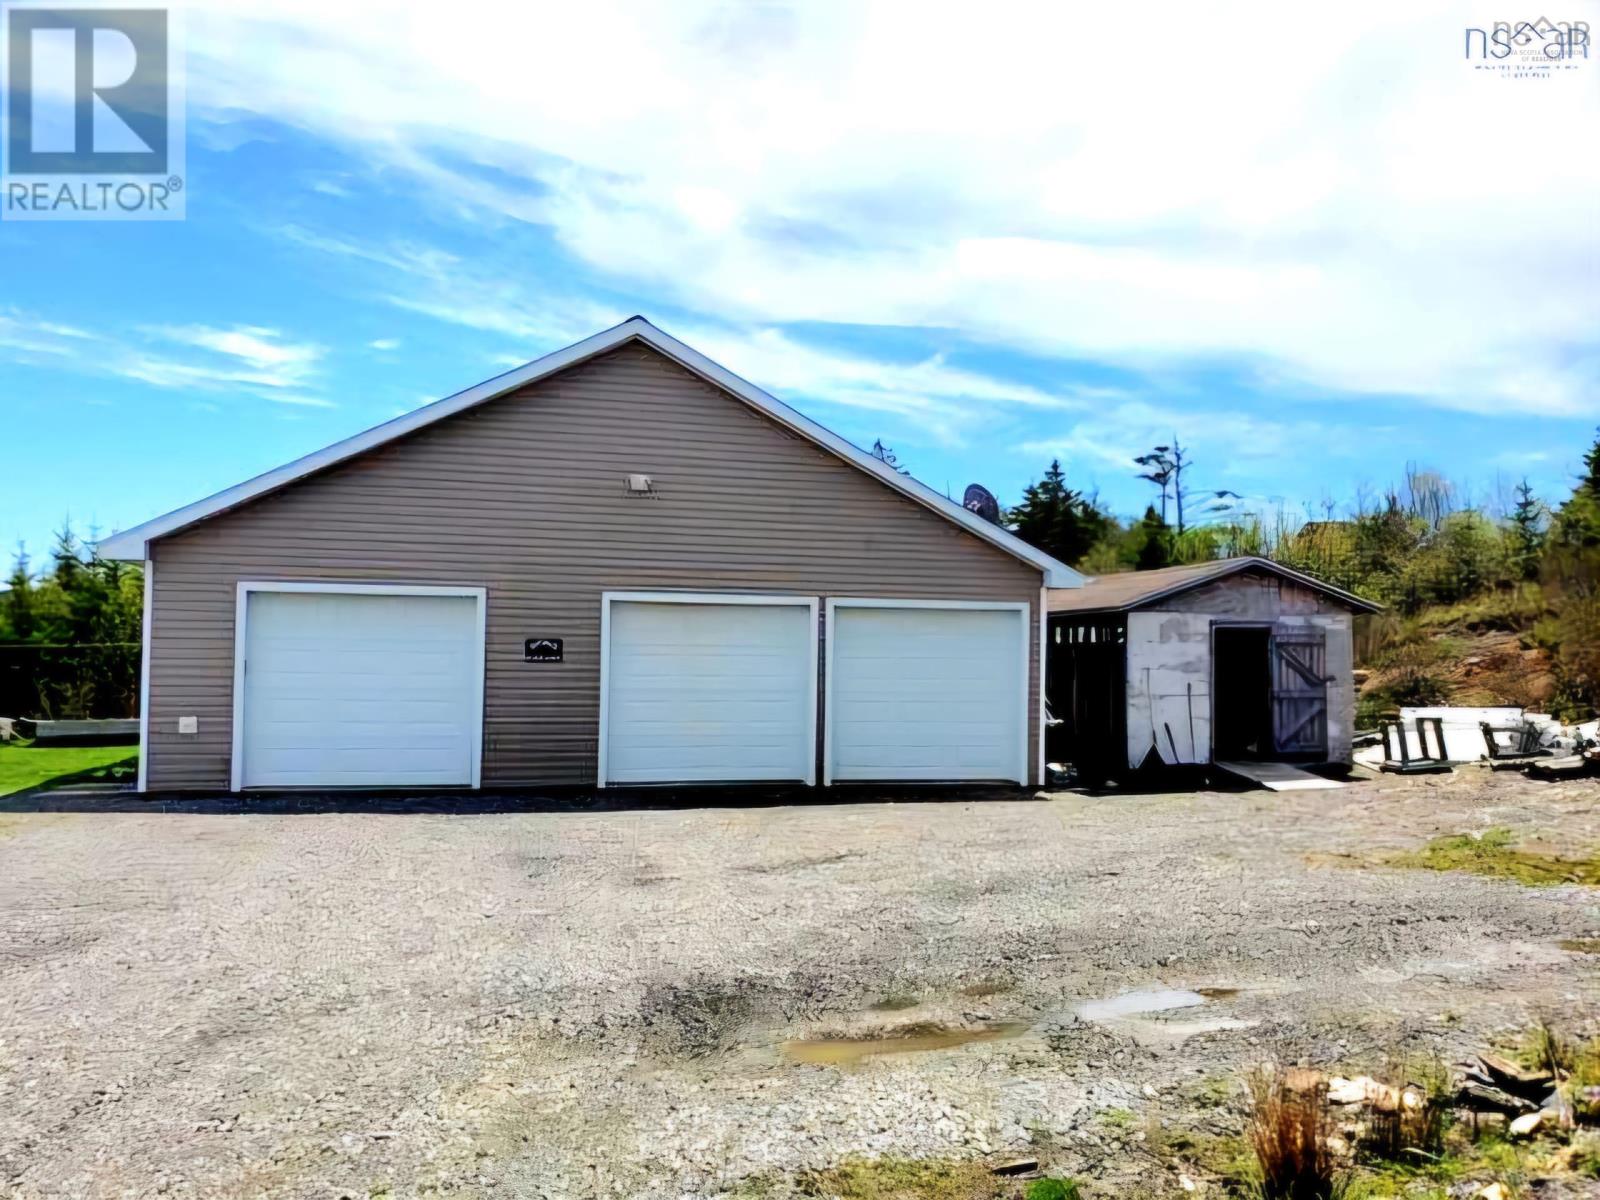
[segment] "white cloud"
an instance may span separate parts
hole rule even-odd
[[[215,327],[198,325],[137,328],[130,332],[92,331],[49,321],[14,309],[0,314],[0,355],[22,361],[50,361],[52,365],[92,375],[130,379],[163,389],[241,393],[296,407],[333,407],[331,402],[304,390],[315,382],[324,349],[312,343],[288,341],[278,330],[252,326]],[[197,352],[183,355],[173,352],[174,346]]]
[[[939,356],[912,362],[890,362],[809,346],[774,328],[763,328],[737,334],[712,328],[688,328],[681,332],[684,339],[716,362],[785,399],[811,398],[841,406],[914,418],[920,432],[946,444],[958,444],[995,414],[997,407],[1066,412],[1117,394],[1107,389],[1066,388],[1057,393],[950,366]]]
[[[0,347],[12,356],[32,361],[41,358],[78,355],[84,351],[85,343],[93,340],[93,335],[80,328],[41,319],[15,308],[0,311]]]
[[[369,341],[367,345],[369,349],[382,353],[392,352],[398,349],[401,345],[400,339],[394,338],[381,338]]]
[[[315,408],[330,409],[336,407],[334,403],[323,397],[301,393],[283,392],[268,394],[266,398],[275,403],[300,408]]]
[[[316,344],[285,342],[280,332],[271,328],[243,326],[220,328],[204,326],[160,327],[153,332],[168,341],[208,351],[223,365],[183,364],[176,375],[227,383],[245,383],[268,388],[291,388],[303,385],[313,373],[325,350]]]
[[[817,348],[771,326],[735,330],[724,324],[697,323],[674,327],[670,330],[716,361],[785,399],[815,399],[835,405],[915,418],[920,430],[947,444],[956,443],[1001,405],[1049,411],[1069,409],[1123,395],[1119,390],[1072,385],[1054,391],[948,365],[942,356],[897,362]],[[292,226],[276,232],[307,248],[388,268],[394,279],[378,293],[387,303],[446,322],[521,339],[526,350],[493,354],[488,361],[496,368],[509,369],[622,320],[625,313],[528,282],[522,275],[505,272],[501,264],[474,265],[441,251],[417,244],[375,245]]]
[[[1557,456],[1549,450],[1505,450],[1488,459],[1491,465],[1502,468],[1525,469],[1543,465],[1555,461]]]
[[[1134,399],[1104,404],[1068,424],[1059,435],[1027,441],[1015,448],[1033,459],[1060,458],[1076,482],[1095,475],[1095,467],[1113,472],[1113,477],[1123,482],[1138,471],[1133,458],[1180,436],[1188,456],[1196,465],[1188,478],[1201,492],[1207,487],[1243,490],[1262,478],[1280,478],[1284,463],[1312,453],[1322,458],[1355,454],[1360,448],[1361,430],[1343,429],[1315,419],[1285,415],[1274,419],[1232,410],[1202,411]]]
[[[437,248],[414,242],[372,243],[315,231],[289,224],[269,231],[307,249],[383,268],[395,277],[374,293],[375,300],[442,321],[523,340],[534,350],[517,362],[525,362],[546,350],[575,341],[622,320],[629,314],[576,296],[566,289],[537,289],[522,275],[508,272],[502,262],[472,263]]]
[[[213,0],[191,22],[190,99],[201,112],[254,111],[347,143],[471,219],[535,221],[592,271],[733,326],[808,321],[934,327],[1034,353],[1103,359],[1139,368],[1246,358],[1285,381],[1353,391],[1413,393],[1443,406],[1580,414],[1592,407],[1596,369],[1599,156],[1583,152],[1600,120],[1595,61],[1545,82],[1493,78],[1462,61],[1463,27],[1505,17],[1489,0],[1397,6],[1366,0],[1328,11],[1266,3],[1143,6],[1108,24],[1067,6],[988,5],[978,17],[913,5],[681,5],[415,9],[407,21],[378,20],[374,4],[292,0],[250,9]],[[519,309],[464,287],[444,296],[412,296],[407,307],[527,339],[577,324],[556,305]],[[527,70],[528,46],[542,47],[538,70]]]

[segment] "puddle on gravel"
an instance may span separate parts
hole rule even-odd
[[[1123,1017],[1138,1016],[1197,1006],[1206,1003],[1207,996],[1198,991],[1175,989],[1148,988],[1126,992],[1108,999],[1088,1001],[1078,1005],[1075,1011],[1080,1018],[1091,1021],[1105,1021]]]
[[[1199,1035],[1251,1028],[1255,1022],[1223,1017],[1202,1018],[1197,1020],[1168,1020],[1157,1015],[1197,1007],[1215,1001],[1223,1001],[1239,995],[1242,989],[1234,987],[1202,987],[1193,989],[1147,988],[1126,992],[1110,998],[1081,1003],[1074,1011],[1083,1020],[1114,1024],[1143,1044],[1177,1044]]]
[[[1015,1038],[1028,1028],[1025,1022],[1004,1022],[977,1028],[954,1028],[933,1023],[919,1023],[905,1026],[875,1037],[802,1039],[783,1042],[783,1053],[794,1061],[819,1065],[852,1066],[874,1056],[938,1051],[975,1043]]]

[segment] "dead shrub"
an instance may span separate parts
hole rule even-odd
[[[1442,1061],[1432,1058],[1414,1062],[1403,1060],[1392,1061],[1378,1078],[1387,1085],[1386,1094],[1369,1106],[1369,1125],[1360,1140],[1360,1149],[1366,1155],[1392,1162],[1416,1165],[1419,1159],[1436,1157],[1442,1152],[1451,1090],[1450,1070]]]
[[[1261,1200],[1334,1200],[1338,1190],[1338,1174],[1329,1139],[1332,1129],[1326,1101],[1327,1086],[1324,1080],[1305,1072],[1286,1072],[1264,1067],[1251,1074],[1249,1084],[1253,1104],[1247,1135],[1259,1165]]]

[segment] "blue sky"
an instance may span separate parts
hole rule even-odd
[[[426,6],[380,21],[366,5],[200,3],[188,11],[188,209],[183,223],[0,223],[0,541],[42,553],[63,518],[104,532],[134,524],[639,313],[862,445],[881,437],[926,482],[955,491],[981,480],[1008,502],[1058,454],[1073,481],[1126,514],[1150,499],[1130,456],[1174,433],[1195,451],[1195,483],[1242,491],[1260,508],[1345,505],[1398,479],[1408,461],[1436,468],[1492,499],[1526,473],[1546,496],[1563,496],[1600,415],[1600,157],[1586,151],[1600,122],[1600,60],[1543,81],[1494,77],[1462,63],[1462,26],[1504,15],[1471,5],[1342,7],[1339,22],[1271,10],[1285,53],[1257,54],[1243,35],[1268,10],[1160,8],[1131,48],[1051,10],[999,6],[956,26],[918,8],[775,4],[501,9]],[[1600,3],[1573,10],[1600,26]]]

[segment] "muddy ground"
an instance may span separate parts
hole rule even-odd
[[[1599,960],[1559,944],[1600,935],[1597,892],[1373,865],[1436,835],[1505,826],[1554,848],[1600,845],[1600,786],[1464,771],[1453,776],[1360,783],[1337,792],[1204,794],[615,813],[455,815],[0,814],[0,1196],[699,1196],[781,1190],[793,1172],[858,1154],[953,1158],[1030,1153],[1087,1181],[1090,1196],[1178,1193],[1178,1169],[1159,1146],[1165,1126],[1204,1130],[1246,1066],[1264,1059],[1360,1065],[1400,1051],[1458,1055],[1542,1017],[1574,1022],[1600,1013]],[[1200,989],[1185,1005],[1139,1015],[1085,1004],[1145,988]],[[847,1038],[911,1038],[865,1058]]]

